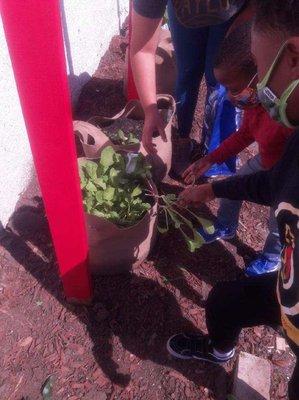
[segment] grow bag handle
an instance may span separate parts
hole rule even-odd
[[[74,133],[79,139],[81,143],[86,157],[91,159],[98,158],[101,150],[105,147],[110,146],[114,147],[112,143],[109,139],[103,132],[101,129],[87,122],[81,121],[74,121],[73,124]]]
[[[124,109],[119,112],[119,113],[112,117],[108,117],[98,116],[93,117],[88,120],[89,123],[94,125],[99,128],[102,126],[108,126],[112,124],[117,120],[123,118],[129,118],[137,120],[143,120],[145,117],[143,109],[140,100],[130,100],[126,105]],[[176,104],[174,99],[171,95],[163,94],[158,94],[157,99],[158,109],[168,109],[171,104],[171,116],[172,118],[176,111]]]

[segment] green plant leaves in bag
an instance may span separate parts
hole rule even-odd
[[[106,168],[107,168],[113,165],[114,163],[114,157],[116,154],[116,153],[112,147],[113,146],[108,146],[101,152],[100,164]]]
[[[90,181],[86,184],[85,189],[90,192],[95,192],[97,191],[97,187],[91,182],[93,181]]]
[[[88,181],[87,180],[85,176],[83,171],[80,171],[80,185],[81,189],[84,189],[85,188]]]
[[[117,185],[119,178],[121,174],[121,171],[113,167],[110,169],[109,176],[109,177],[113,185]]]
[[[140,142],[138,138],[134,137],[135,136],[131,133],[129,133],[129,137],[128,140],[129,144],[139,144]]]
[[[117,153],[110,145],[102,151],[101,157],[98,163],[84,160],[80,164],[81,172],[80,174],[85,212],[107,219],[120,226],[130,226],[135,224],[144,216],[145,212],[151,208],[151,204],[144,202],[144,192],[147,187],[144,177],[148,170],[148,166],[143,155],[130,153],[126,154]],[[126,170],[126,166],[131,163],[132,174]]]
[[[142,195],[142,191],[140,187],[139,186],[135,187],[135,188],[132,193],[132,197],[136,197],[140,195],[141,193]]]
[[[86,161],[84,165],[81,167],[86,171],[87,177],[88,175],[91,179],[95,179],[97,176],[97,164],[95,162],[91,161]]]
[[[117,135],[120,142],[122,142],[122,144],[125,144],[127,140],[127,138],[122,130],[120,130],[122,129],[118,130]]]
[[[108,201],[112,201],[114,197],[115,192],[115,188],[111,187],[107,187],[107,188],[103,193],[103,198]]]
[[[93,208],[94,201],[92,196],[88,195],[90,196],[85,197],[84,201],[83,202],[83,203],[85,207],[87,212],[90,213]]]
[[[104,190],[107,188],[107,185],[103,178],[104,177],[99,177],[101,178],[97,178],[93,180],[93,183],[97,186]]]

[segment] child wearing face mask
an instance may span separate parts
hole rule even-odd
[[[299,394],[299,236],[299,71],[299,0],[256,0],[256,17],[252,32],[252,51],[256,60],[259,80],[258,95],[261,103],[272,118],[286,127],[295,129],[288,141],[283,156],[273,168],[248,175],[239,176],[212,183],[187,188],[179,197],[179,204],[197,206],[201,203],[207,202],[217,197],[233,200],[245,200],[272,207],[275,213],[282,245],[281,260],[281,269],[276,273],[216,284],[212,290],[207,301],[206,318],[208,336],[196,334],[192,335],[180,333],[171,337],[167,344],[168,351],[174,356],[181,359],[196,359],[214,363],[223,363],[233,358],[240,333],[243,328],[261,325],[275,326],[282,325],[289,345],[296,357],[296,364],[292,377],[289,382],[288,395],[289,400],[299,400]]]
[[[221,47],[215,63],[214,73],[218,81],[227,89],[229,98],[234,105],[244,110],[244,118],[241,128],[227,139],[216,149],[205,157],[197,161],[186,170],[183,175],[185,181],[188,185],[201,176],[215,164],[221,164],[231,157],[236,155],[256,141],[259,149],[259,154],[252,158],[242,167],[238,170],[237,175],[247,175],[262,170],[270,169],[282,156],[286,142],[293,130],[285,127],[272,120],[258,100],[256,87],[257,81],[257,69],[250,50],[251,23],[246,23],[232,32],[224,41]],[[247,266],[245,271],[248,276],[255,276],[276,271],[280,265],[280,258],[281,246],[279,238],[278,229],[273,210],[270,210],[269,225],[269,233],[261,254]],[[207,244],[219,239],[227,240],[233,238],[236,234],[242,202],[222,199],[215,224],[215,231],[212,235],[207,233],[202,229],[198,230]]]

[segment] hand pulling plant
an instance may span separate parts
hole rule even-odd
[[[214,233],[214,227],[212,222],[208,220],[197,215],[186,207],[182,207],[178,208],[176,205],[177,200],[177,196],[175,194],[171,194],[158,196],[151,192],[148,192],[149,195],[158,198],[160,203],[159,207],[162,213],[164,213],[165,219],[165,226],[161,227],[160,225],[158,228],[159,232],[163,234],[168,232],[171,224],[180,231],[186,242],[190,252],[194,252],[202,246],[205,242],[201,235],[197,231],[193,223],[193,220],[196,224],[196,225],[200,224],[207,233],[212,234]],[[182,214],[188,215],[188,218]]]
[[[146,162],[143,155],[131,153],[123,154],[116,152],[110,145],[104,149],[98,162],[86,160],[80,165],[80,170],[81,188],[83,192],[83,200],[85,211],[90,214],[106,219],[121,227],[131,226],[137,223],[152,206],[146,199],[145,191],[148,187],[146,180],[151,178],[150,166]]]

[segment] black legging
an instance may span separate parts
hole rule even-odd
[[[281,320],[280,307],[277,299],[276,292],[277,274],[269,274],[267,275],[235,281],[219,283],[213,289],[210,294],[207,304],[206,313],[207,325],[210,337],[215,348],[227,352],[236,346],[240,332],[242,328],[250,327],[260,325],[276,326],[281,325]],[[295,369],[291,380],[289,383],[289,400],[299,400],[299,364],[297,360]],[[299,348],[292,343],[289,343],[298,360]]]

